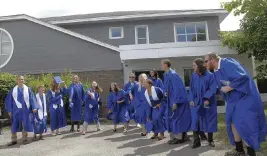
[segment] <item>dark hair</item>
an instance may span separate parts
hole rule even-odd
[[[53,79],[53,81],[51,85],[51,89],[54,93],[58,87],[59,89],[59,84],[55,83]]]
[[[113,82],[110,84],[110,86],[109,91],[112,92],[111,84],[112,86],[112,83],[115,87],[115,93],[118,93],[119,91],[119,87],[117,83]]]
[[[166,59],[162,60],[163,64],[165,64],[169,67],[171,67],[171,63],[169,59]]]
[[[145,81],[150,85],[152,86],[153,84],[152,80],[148,79]]]
[[[198,67],[198,72],[202,74],[207,71],[207,69],[205,65],[205,61],[201,58],[198,58],[194,60],[194,64],[195,62]]]
[[[154,69],[150,71],[154,72],[154,75],[157,79],[158,77],[158,72]]]

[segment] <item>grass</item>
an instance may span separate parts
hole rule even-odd
[[[225,115],[223,114],[219,114],[218,117],[218,133],[215,133],[215,136],[216,140],[217,140],[227,147],[231,146],[230,145],[228,138],[228,136],[226,130],[225,119]],[[267,156],[267,143],[265,140],[265,142],[261,144],[261,149],[260,151],[262,154]],[[267,108],[266,104],[264,109],[265,113],[267,119]]]

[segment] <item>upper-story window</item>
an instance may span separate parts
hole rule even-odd
[[[120,39],[124,37],[124,34],[123,27],[113,27],[109,28],[109,38],[112,39]]]
[[[149,44],[149,35],[148,26],[146,25],[139,25],[141,26],[136,26],[135,29],[135,43],[138,44]]]
[[[189,42],[204,41],[208,41],[208,34],[207,23],[205,22],[197,22],[195,23],[178,23],[174,24],[175,40],[177,42]]]
[[[13,53],[14,45],[13,40],[10,34],[5,30],[1,28],[0,29],[0,68],[4,67],[9,61],[11,58]]]

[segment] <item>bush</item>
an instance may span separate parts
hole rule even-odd
[[[56,76],[60,76],[63,81],[65,81],[66,85],[69,86],[72,82],[72,78],[74,74],[70,71],[66,71],[66,72],[59,74],[51,74],[53,73],[34,75],[24,75],[25,79],[25,84],[29,87],[30,87],[36,94],[38,90],[38,86],[43,85],[45,86],[46,90],[50,89],[51,85],[53,82],[53,77]],[[17,82],[16,77],[17,76],[9,73],[0,73],[0,106],[3,111],[4,109],[4,102],[5,98],[10,90],[11,89],[16,86]],[[68,96],[66,96],[65,98],[64,96],[64,101],[67,117],[68,119],[70,115],[68,107],[69,103],[68,102]],[[84,86],[84,90],[85,89],[89,88],[91,84],[89,80],[82,82]]]

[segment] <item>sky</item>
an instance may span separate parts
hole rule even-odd
[[[230,1],[228,0],[8,0],[6,1],[2,0],[1,5],[5,7],[0,8],[0,16],[3,16],[19,14],[26,14],[38,18],[43,17],[60,16],[64,15],[81,14],[95,13],[102,12],[123,11],[146,10],[176,10],[199,9],[216,9],[220,8],[220,3],[224,1]],[[231,14],[221,23],[221,30],[229,31],[233,30],[237,30],[239,27],[239,21],[242,17],[236,17]]]

